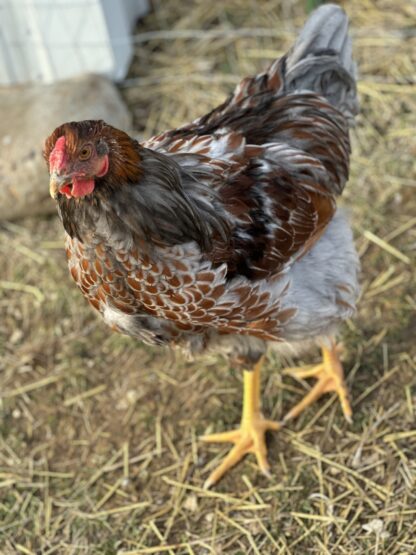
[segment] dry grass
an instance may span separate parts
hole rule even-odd
[[[416,235],[415,162],[416,156],[416,90],[412,83],[416,64],[415,5],[405,0],[351,0],[346,6],[351,16],[361,77],[360,86],[362,110],[355,133],[352,177],[342,202],[350,207],[363,267],[363,290],[357,318],[345,326],[346,364],[355,407],[354,424],[346,425],[334,397],[325,397],[285,431],[271,436],[270,444],[273,478],[269,481],[258,473],[252,458],[248,458],[212,492],[200,489],[211,467],[226,450],[198,444],[199,433],[227,428],[239,421],[241,375],[228,369],[226,360],[204,359],[193,364],[111,333],[95,317],[69,280],[61,247],[63,232],[56,218],[3,225],[0,241],[1,270],[0,293],[1,410],[0,465],[0,552],[8,554],[226,554],[416,554],[416,432],[415,263]],[[304,1],[267,0],[234,0],[226,2],[159,0],[138,31],[161,31],[138,43],[131,75],[124,92],[135,114],[137,128],[145,135],[182,123],[219,103],[241,75],[255,72],[288,47],[304,17]],[[271,359],[264,380],[264,411],[277,418],[300,398],[306,388],[275,371],[280,362]]]

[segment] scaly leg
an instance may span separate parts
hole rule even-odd
[[[201,437],[202,441],[209,442],[231,442],[235,444],[228,454],[221,463],[211,474],[203,486],[207,489],[220,480],[225,473],[236,464],[248,453],[255,453],[260,469],[264,474],[269,475],[269,465],[267,459],[267,449],[265,441],[265,434],[267,430],[279,430],[281,426],[276,422],[264,419],[260,409],[260,373],[264,358],[263,356],[257,363],[252,371],[244,371],[244,391],[242,416],[240,428],[232,431],[207,435]]]
[[[348,396],[348,390],[344,378],[343,368],[338,356],[342,348],[332,343],[331,347],[322,346],[322,353],[323,359],[320,365],[286,369],[285,372],[297,378],[306,378],[315,377],[318,381],[305,397],[286,414],[283,421],[286,422],[298,416],[304,410],[322,395],[329,392],[335,392],[338,394],[343,412],[346,419],[350,424],[352,421],[352,411]]]

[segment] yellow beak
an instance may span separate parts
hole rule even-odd
[[[56,200],[61,187],[67,183],[70,182],[70,178],[68,176],[64,175],[65,176],[59,176],[54,170],[50,176],[50,185],[49,189],[51,197],[55,200]]]

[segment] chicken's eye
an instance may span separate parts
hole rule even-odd
[[[85,144],[79,153],[79,159],[83,161],[87,160],[91,157],[92,151],[92,149],[90,145],[86,145]]]

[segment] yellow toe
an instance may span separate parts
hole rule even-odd
[[[209,488],[221,479],[227,471],[237,464],[246,454],[254,453],[260,469],[265,475],[270,476],[269,468],[270,468],[267,458],[267,448],[265,439],[266,431],[271,430],[275,431],[281,428],[280,423],[264,419],[260,413],[251,416],[249,419],[243,420],[239,429],[228,432],[203,436],[201,439],[206,442],[234,442],[234,446],[216,469],[211,474],[204,484],[204,488]]]
[[[217,443],[234,442],[238,440],[240,434],[240,430],[233,430],[231,431],[204,435],[199,438],[202,441],[208,443]]]
[[[345,382],[343,368],[338,355],[342,350],[341,345],[334,345],[330,348],[322,347],[323,362],[315,366],[309,366],[297,368],[290,368],[285,370],[286,373],[300,379],[313,377],[317,379],[317,382],[302,400],[285,415],[284,420],[285,422],[296,417],[314,402],[323,394],[335,391],[338,395],[343,413],[347,421],[351,423],[352,419],[352,409],[349,400],[348,388]]]

